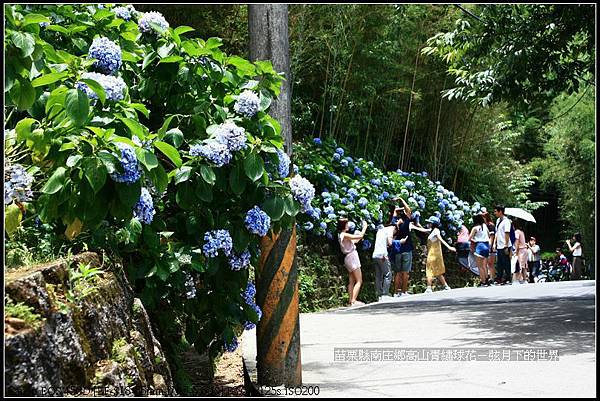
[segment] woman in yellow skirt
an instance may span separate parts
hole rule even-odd
[[[427,288],[425,293],[432,293],[432,284],[433,278],[437,277],[444,286],[445,291],[450,289],[444,278],[445,268],[441,245],[442,244],[452,252],[456,252],[456,249],[445,242],[442,237],[439,229],[440,221],[436,216],[432,216],[427,221],[431,227],[432,230],[427,239],[427,247],[428,251],[426,263],[426,270]]]

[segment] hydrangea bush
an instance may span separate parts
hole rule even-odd
[[[358,250],[371,251],[377,229],[383,224],[388,224],[390,217],[390,205],[401,204],[391,200],[401,196],[410,206],[417,220],[423,224],[429,216],[436,215],[441,219],[441,231],[446,240],[453,242],[462,224],[471,225],[473,215],[484,210],[479,203],[470,204],[460,199],[451,191],[445,188],[439,183],[429,180],[427,172],[409,172],[399,171],[385,172],[375,167],[373,162],[361,158],[355,159],[332,139],[323,140],[318,138],[296,144],[294,156],[300,175],[307,178],[315,186],[317,195],[305,214],[298,220],[298,226],[310,236],[335,238],[337,221],[341,217],[349,218],[351,232],[361,225],[363,219],[369,224],[365,239]]]
[[[122,256],[129,279],[148,309],[159,310],[163,329],[171,331],[176,324],[185,334],[186,340],[203,352],[208,348],[212,354],[236,348],[235,329],[253,327],[262,315],[248,289],[251,270],[260,258],[260,236],[283,227],[292,227],[300,210],[310,210],[314,189],[309,181],[297,175],[290,177],[290,160],[284,152],[280,124],[267,113],[272,99],[278,95],[282,78],[268,61],[251,62],[222,52],[219,38],[186,39],[190,26],[172,27],[159,12],[139,13],[131,5],[30,5],[5,5],[6,111],[5,140],[22,158],[5,173],[5,203],[12,203],[6,217],[7,229],[18,230],[23,211],[54,227],[55,233],[83,248],[110,250],[112,254]],[[22,224],[33,224],[34,219],[25,219]]]

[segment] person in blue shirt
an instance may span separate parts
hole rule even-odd
[[[393,215],[391,219],[391,223],[396,225],[397,231],[394,239],[390,248],[390,260],[394,261],[392,268],[395,274],[394,279],[394,290],[395,296],[408,295],[408,287],[410,271],[412,270],[412,256],[413,246],[410,234],[411,229],[426,233],[432,231],[415,224],[411,209],[402,197],[398,198],[402,202],[403,206],[396,206]]]

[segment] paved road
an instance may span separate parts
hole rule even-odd
[[[595,397],[595,281],[572,281],[483,288],[468,288],[414,295],[358,307],[301,315],[303,382],[306,386],[319,386],[320,396],[347,397],[544,397],[552,396]],[[448,348],[477,349],[479,354],[487,356],[491,349],[501,352],[512,350],[512,358],[520,357],[515,350],[538,348],[558,351],[558,360],[550,361],[339,361],[349,356],[345,353],[334,355],[334,348],[368,348],[401,350],[411,348],[443,349]],[[248,332],[244,337],[245,359],[250,362],[255,351],[254,332]],[[404,357],[398,354],[386,354],[388,358]],[[377,358],[380,354],[369,351],[369,357]]]

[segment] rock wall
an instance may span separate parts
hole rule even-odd
[[[175,395],[171,373],[160,344],[154,336],[147,313],[139,299],[135,298],[132,290],[123,275],[105,270],[86,291],[85,285],[74,288],[69,280],[67,261],[58,261],[47,265],[30,267],[8,272],[5,278],[5,293],[15,303],[21,302],[33,308],[40,317],[36,324],[29,324],[25,320],[5,315],[5,395],[54,395],[58,396],[73,395],[132,395]],[[80,263],[87,263],[97,267],[102,264],[96,253],[84,253],[74,257],[70,264],[72,270]]]

